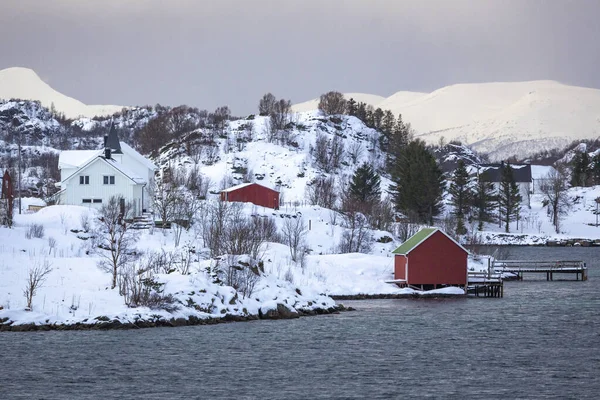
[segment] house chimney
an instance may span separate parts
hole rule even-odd
[[[105,148],[107,147],[108,135],[104,135],[104,148]]]
[[[105,159],[109,160],[110,158],[111,160],[111,149],[109,148],[105,148]]]

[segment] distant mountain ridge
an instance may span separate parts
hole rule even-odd
[[[431,144],[438,144],[443,137],[445,142],[460,141],[480,153],[486,153],[492,161],[514,156],[524,158],[536,153],[566,146],[575,140],[594,140],[600,136],[600,90],[566,85],[554,81],[543,80],[522,82],[455,84],[427,93],[400,91],[386,98],[376,95],[361,93],[347,93],[345,97],[393,111],[394,115],[402,114],[404,121],[410,123],[415,130],[416,136]],[[122,110],[123,106],[107,105],[86,105],[51,88],[31,69],[17,67],[0,70],[0,99],[16,98],[39,101],[44,106],[65,114],[67,118],[76,119],[80,117],[109,116]],[[294,111],[301,112],[317,109],[318,98],[292,106]]]
[[[55,90],[47,84],[31,69],[19,67],[14,67],[0,70],[0,99],[8,100],[13,99],[32,100],[36,100],[49,109],[54,106],[55,110],[64,114],[68,118],[103,116],[111,115],[122,110],[123,106],[109,105],[87,105],[77,100],[67,96]]]
[[[410,122],[418,137],[431,144],[438,143],[442,137],[447,141],[459,141],[482,153],[487,153],[492,160],[503,159],[515,155],[522,158],[537,152],[565,146],[575,140],[596,139],[600,134],[600,90],[566,85],[553,81],[458,84],[445,87],[428,94],[409,92],[399,92],[381,101],[368,103],[369,95],[353,96],[347,93],[346,97],[365,102],[374,106],[391,110],[395,115],[402,114],[404,122]],[[300,103],[307,106],[310,102]]]

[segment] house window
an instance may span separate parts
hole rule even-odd
[[[113,185],[115,184],[115,176],[103,176],[103,184],[108,185],[108,184]]]
[[[89,176],[81,176],[79,178],[81,186],[82,185],[89,185]]]
[[[102,199],[93,199],[93,203],[102,203]]]
[[[84,199],[83,198],[82,203],[92,203],[92,199]]]

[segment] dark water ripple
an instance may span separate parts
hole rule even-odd
[[[506,283],[504,299],[387,300],[347,302],[360,310],[355,312],[285,321],[259,321],[221,325],[106,332],[41,332],[0,334],[0,399],[319,399],[323,398],[356,399],[421,398],[464,399],[468,398],[507,399],[600,399],[600,249],[515,248],[511,250],[511,258],[560,259],[585,259],[590,269],[590,280],[586,282],[561,282],[531,281]]]

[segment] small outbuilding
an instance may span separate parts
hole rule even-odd
[[[449,286],[467,287],[468,277],[467,260],[469,252],[452,238],[438,228],[423,228],[407,240],[394,251],[395,283],[415,287],[422,290],[426,290]]]
[[[236,202],[249,202],[256,205],[275,209],[279,209],[279,192],[275,190],[256,183],[244,183],[239,185],[231,187],[220,192],[220,197],[221,201]]]

